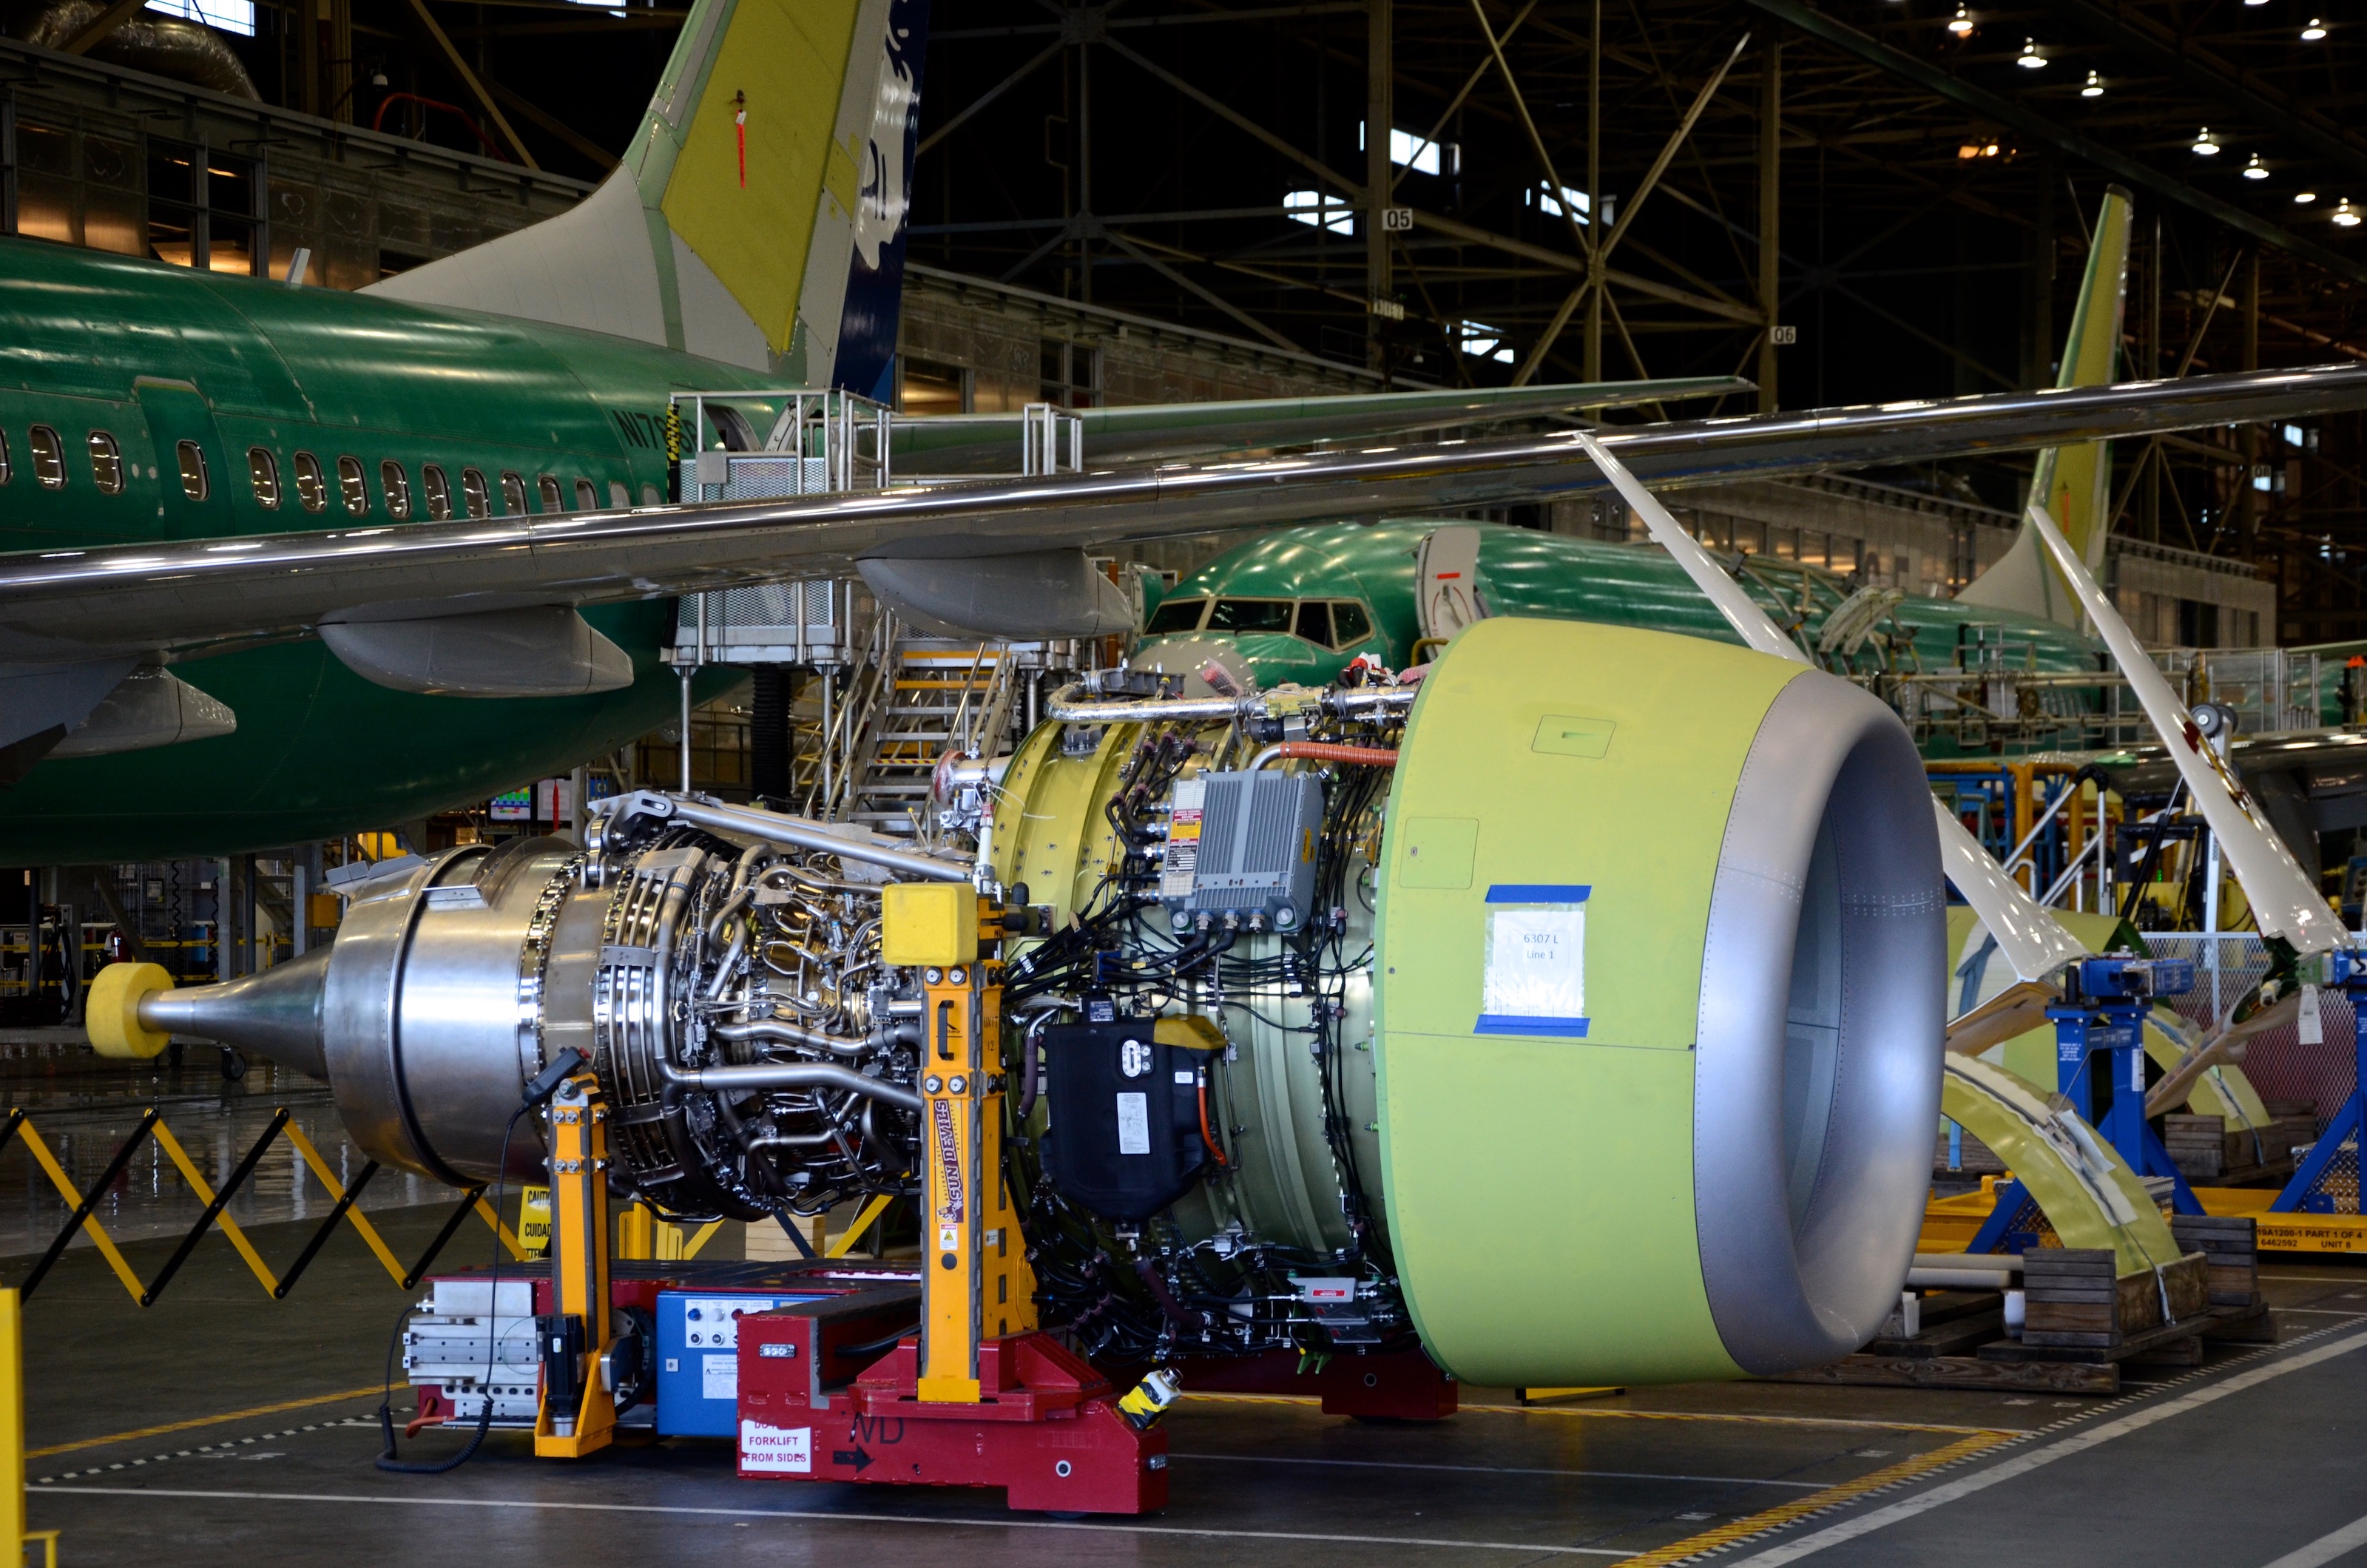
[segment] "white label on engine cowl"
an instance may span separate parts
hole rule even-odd
[[[1497,908],[1489,910],[1482,1012],[1508,1019],[1575,1020],[1585,1017],[1584,981],[1585,909]]]
[[[744,1419],[740,1422],[740,1460],[742,1470],[808,1474],[811,1472],[811,1428],[780,1428]]]
[[[701,1378],[702,1398],[737,1401],[737,1358],[735,1354],[706,1354],[701,1357]]]
[[[1147,1094],[1139,1092],[1123,1092],[1116,1095],[1118,1126],[1119,1152],[1123,1155],[1149,1155],[1150,1150]]]

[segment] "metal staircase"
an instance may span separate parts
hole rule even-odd
[[[1015,690],[1014,663],[1006,646],[907,637],[893,641],[879,665],[866,719],[855,730],[841,817],[884,833],[915,833],[927,810],[932,774],[939,759],[950,749],[969,752],[1000,739],[1009,726]]]

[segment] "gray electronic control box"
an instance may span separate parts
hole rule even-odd
[[[1323,813],[1322,781],[1312,774],[1238,771],[1207,774],[1174,785],[1161,897],[1180,930],[1200,914],[1260,916],[1279,931],[1296,930],[1310,917]]]

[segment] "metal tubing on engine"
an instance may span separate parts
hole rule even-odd
[[[873,843],[832,830],[830,826],[808,818],[719,804],[661,796],[670,808],[663,814],[693,826],[725,833],[734,833],[791,847],[828,852],[886,868],[910,878],[964,883],[972,880],[971,864]]]
[[[709,1033],[715,1037],[733,1041],[773,1041],[854,1055],[900,1043],[918,1043],[918,1024],[911,1022],[891,1024],[864,1035],[839,1035],[807,1028],[793,1021],[777,1018],[710,1025]]]
[[[1256,773],[1277,760],[1298,759],[1359,765],[1395,767],[1399,752],[1391,749],[1304,741],[1291,741],[1274,744],[1263,749],[1251,759],[1247,771]]]
[[[1256,713],[1263,701],[1258,697],[1236,698],[1214,697],[1201,698],[1120,699],[1088,702],[1079,699],[1083,686],[1081,682],[1062,687],[1046,701],[1047,716],[1056,722],[1097,724],[1195,719],[1217,721]]]
[[[661,1062],[660,1072],[669,1081],[696,1089],[727,1091],[821,1088],[851,1092],[879,1100],[917,1113],[923,1109],[923,1097],[912,1090],[868,1077],[843,1066],[821,1063],[769,1064],[685,1069]]]

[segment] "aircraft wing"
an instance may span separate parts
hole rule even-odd
[[[985,572],[997,558],[1036,558],[1157,537],[1325,518],[1434,513],[1597,493],[1606,482],[1572,432],[1493,440],[1391,446],[1260,460],[846,493],[816,498],[399,525],[0,556],[0,669],[76,664],[214,642],[307,632],[326,623],[420,620],[531,606],[577,604],[845,573],[867,562]],[[1656,490],[2323,413],[2367,407],[2367,366],[2346,365],[1824,411],[1682,422],[1603,432],[1603,444]]]
[[[1388,436],[1414,432],[1528,419],[1584,409],[1633,407],[1754,391],[1756,385],[1740,378],[1707,377],[1651,380],[1433,390],[1096,408],[1076,412],[1088,461],[1103,466]],[[898,471],[922,476],[1006,471],[1022,438],[1023,415],[1010,412],[946,416],[898,423],[891,440],[892,463]]]

